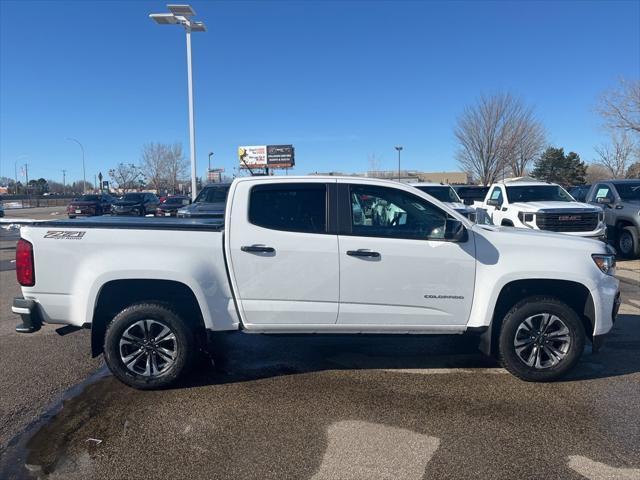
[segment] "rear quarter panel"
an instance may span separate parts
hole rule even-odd
[[[91,322],[100,290],[108,281],[127,279],[153,279],[178,281],[189,287],[193,292],[199,304],[207,329],[223,330],[237,328],[238,322],[227,279],[222,248],[222,232],[178,230],[145,230],[106,228],[70,228],[25,227],[21,228],[21,236],[33,244],[36,281],[35,286],[22,288],[24,298],[32,298],[40,304],[45,322],[79,325]],[[68,232],[82,232],[73,236]]]

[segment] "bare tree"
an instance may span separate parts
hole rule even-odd
[[[605,126],[611,129],[626,132],[631,132],[635,135],[640,135],[640,80],[620,80],[618,87],[610,90],[601,96],[598,108],[599,112],[605,120]]]
[[[522,101],[507,93],[502,93],[490,96],[481,96],[476,105],[466,107],[458,119],[454,133],[460,144],[456,157],[461,168],[475,177],[484,185],[489,185],[505,175],[505,170],[509,169],[519,173],[523,172],[544,145],[544,130],[533,114],[533,110],[525,106]]]
[[[178,181],[186,176],[186,172],[188,165],[184,157],[181,143],[170,144],[156,143],[152,142],[143,145],[141,157],[141,164],[140,168],[144,171],[147,178],[149,186],[158,192],[165,189],[170,189],[175,193],[178,186]]]
[[[514,177],[521,177],[526,175],[528,168],[541,153],[545,146],[546,142],[546,135],[544,127],[535,117],[532,108],[518,108],[515,113],[513,121],[513,128],[511,136],[512,143],[506,153],[509,166]]]
[[[179,181],[188,176],[188,170],[189,164],[187,160],[184,156],[181,143],[175,143],[172,145],[168,145],[167,167],[167,184],[175,194],[177,192]]]
[[[592,163],[587,166],[587,171],[586,175],[585,180],[587,184],[591,184],[611,178],[611,174],[609,173],[608,169],[597,163]]]
[[[605,144],[594,148],[599,157],[596,162],[607,170],[610,176],[614,178],[624,178],[627,170],[627,166],[637,157],[637,150],[636,146],[630,139],[626,132],[619,133],[612,132],[610,144]]]
[[[142,172],[136,165],[132,164],[119,163],[115,168],[109,170],[109,175],[112,181],[124,192],[138,188],[140,184],[140,180],[144,179]]]

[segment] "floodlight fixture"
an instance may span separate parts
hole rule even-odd
[[[189,5],[181,5],[169,4],[167,6],[171,13],[177,16],[189,17],[197,15],[193,8]]]
[[[160,24],[175,24],[179,23],[178,19],[172,14],[170,13],[162,13],[158,14],[150,14],[149,17],[157,23]]]

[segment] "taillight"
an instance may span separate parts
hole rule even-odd
[[[35,270],[33,252],[33,247],[31,243],[21,238],[18,240],[16,248],[16,274],[18,283],[22,286],[35,286]]]

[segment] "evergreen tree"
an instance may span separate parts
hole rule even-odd
[[[580,185],[585,183],[587,165],[581,161],[579,155],[574,152],[570,152],[565,155],[563,148],[548,147],[536,162],[534,170],[532,172],[532,176],[540,180],[555,183],[566,186],[571,185]]]

